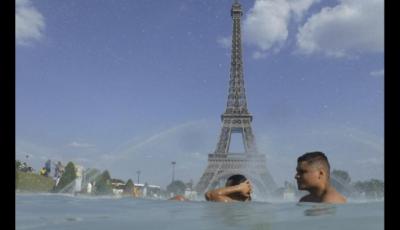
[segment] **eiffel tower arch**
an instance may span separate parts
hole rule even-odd
[[[242,14],[241,6],[236,0],[231,7],[231,15],[233,22],[230,77],[229,84],[228,98],[225,112],[221,115],[222,125],[218,143],[214,152],[208,155],[208,164],[206,169],[195,188],[198,194],[204,194],[207,190],[215,188],[223,185],[228,177],[235,174],[241,174],[249,178],[258,197],[268,197],[275,191],[276,185],[266,166],[266,160],[265,155],[258,152],[255,141],[251,125],[253,116],[248,111],[244,85],[240,21]],[[240,134],[244,151],[243,153],[231,152],[230,149],[232,138],[232,134]]]

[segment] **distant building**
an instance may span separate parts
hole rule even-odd
[[[161,187],[157,185],[141,184],[136,184],[135,182],[134,187],[134,193],[136,193],[136,197],[147,198],[160,198],[161,192]]]
[[[113,192],[113,194],[118,196],[123,194],[123,193],[125,186],[125,182],[121,180],[117,179],[111,179],[111,183]]]
[[[114,195],[119,196],[123,194],[123,189],[119,189],[113,188],[112,190]]]

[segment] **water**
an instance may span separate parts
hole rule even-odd
[[[327,230],[331,229],[374,230],[384,229],[384,206],[382,201],[368,202],[352,202],[342,205],[326,205],[304,204],[300,205],[295,202],[278,202],[268,203],[260,202],[238,203],[219,203],[199,201],[180,202],[176,201],[135,199],[127,197],[123,198],[107,197],[88,197],[57,194],[16,194],[16,230],[31,229],[45,230],[88,229],[100,230],[137,229],[150,230],[169,229],[173,230],[236,229],[266,230],[271,229],[294,229],[299,230],[322,229]]]

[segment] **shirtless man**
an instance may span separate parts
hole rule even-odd
[[[297,160],[297,165],[295,179],[297,180],[298,190],[305,190],[311,193],[301,198],[299,202],[310,202],[333,203],[346,203],[346,198],[338,192],[337,192],[335,188],[330,185],[330,166],[327,158],[324,153],[320,152],[310,152],[300,156]]]
[[[248,201],[252,200],[250,195],[252,191],[252,187],[249,181],[242,175],[234,175],[230,177],[229,177],[225,185],[225,187],[213,190],[211,190],[205,193],[205,199],[208,201],[224,202],[243,201]]]

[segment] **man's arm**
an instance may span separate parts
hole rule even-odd
[[[207,201],[224,202],[233,202],[234,200],[228,196],[227,195],[223,195],[214,190],[210,191],[205,194],[205,197]]]
[[[221,188],[209,191],[205,194],[205,197],[207,201],[211,201],[228,202],[234,201],[229,195],[233,193],[240,193],[244,195],[244,196],[248,196],[250,194],[251,190],[251,186],[248,180],[238,185],[226,187]]]

